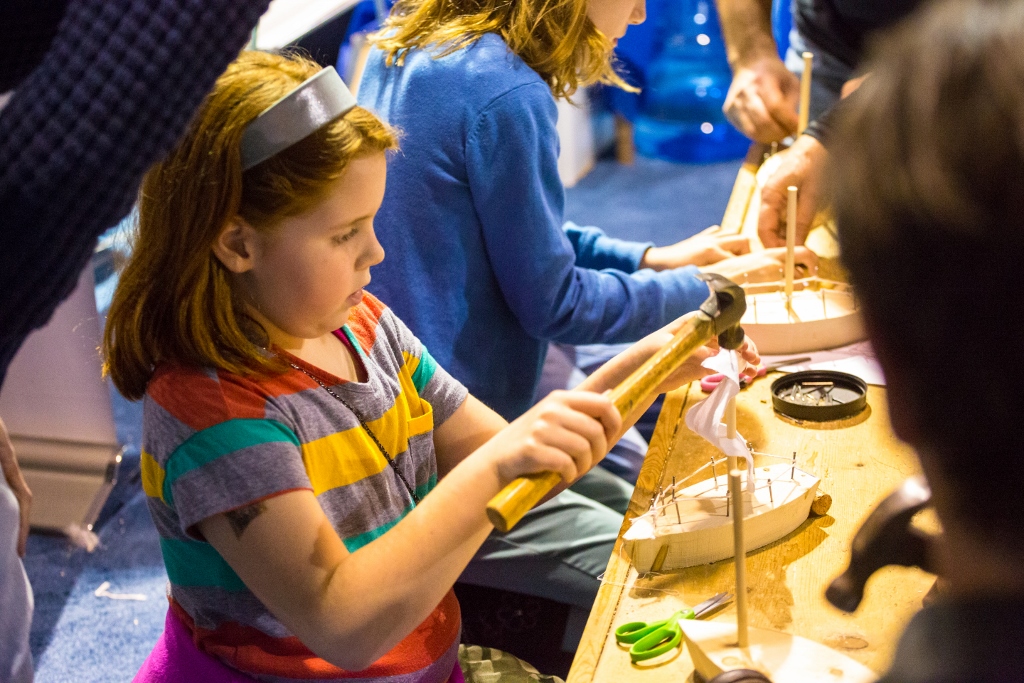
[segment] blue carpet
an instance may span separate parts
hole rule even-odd
[[[639,241],[649,241],[661,246],[672,244],[720,222],[742,160],[703,165],[683,165],[640,157],[633,166],[623,166],[611,161],[602,161],[574,187],[566,191],[566,218],[580,225],[600,226],[610,236]]]
[[[138,461],[141,438],[141,412],[139,404],[132,404],[114,394],[114,409],[119,439],[128,447],[119,480],[101,516],[98,531],[100,545],[92,554],[75,547],[62,537],[31,535],[25,565],[35,592],[36,608],[31,635],[39,683],[106,683],[131,680],[161,632],[166,608],[166,581],[156,533],[148,514],[139,479]],[[720,220],[740,161],[693,167],[641,159],[632,168],[604,161],[566,195],[566,217],[579,224],[601,226],[609,235],[664,245],[678,241]],[[113,600],[93,593],[105,581],[110,582],[109,592],[143,594],[146,601]],[[109,299],[110,281],[96,287],[101,310]]]
[[[165,593],[167,579],[159,549],[158,538],[149,515],[139,476],[139,447],[141,440],[141,404],[130,403],[112,391],[113,404],[119,439],[127,448],[117,483],[97,522],[99,545],[91,554],[70,544],[63,536],[30,535],[25,565],[33,587],[36,603],[31,636],[39,683],[130,681],[160,634],[167,605]],[[146,601],[115,600],[93,594],[103,582],[110,582],[109,593],[146,595]]]

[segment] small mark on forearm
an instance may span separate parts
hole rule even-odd
[[[235,535],[239,540],[245,530],[253,520],[261,514],[266,511],[266,504],[261,501],[224,513]]]

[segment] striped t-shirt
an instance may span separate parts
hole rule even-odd
[[[295,369],[274,377],[243,377],[217,370],[161,365],[150,381],[144,401],[142,476],[170,581],[171,608],[190,630],[200,649],[261,680],[346,680],[404,683],[446,681],[456,661],[460,623],[458,603],[451,591],[417,629],[371,667],[358,673],[344,671],[315,656],[268,611],[211,545],[202,540],[195,526],[200,520],[285,492],[310,488],[350,553],[380,537],[410,511],[413,504],[407,489],[359,423],[357,417],[306,374]],[[465,399],[468,391],[435,363],[425,348],[389,309],[367,293],[338,334],[351,343],[366,370],[367,382],[346,382],[284,353],[285,359],[305,368],[348,402],[378,438],[419,497],[427,495],[438,481],[432,430],[452,415]]]

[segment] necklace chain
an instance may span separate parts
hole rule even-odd
[[[380,441],[363,419],[361,415],[343,398],[326,385],[314,375],[295,363],[289,362],[290,366],[311,378],[330,395],[345,406],[358,420],[362,428],[372,440],[402,483],[412,499],[415,506],[420,503],[420,499],[416,494],[414,489],[397,466],[394,460]]]

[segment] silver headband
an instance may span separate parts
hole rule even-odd
[[[243,172],[270,158],[316,131],[329,122],[356,106],[356,100],[334,68],[329,66],[312,76],[265,110],[245,128],[241,140],[241,161]]]

